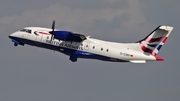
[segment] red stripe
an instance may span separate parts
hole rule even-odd
[[[150,42],[158,42],[163,38],[161,37],[157,38],[153,38],[148,41]]]
[[[154,52],[150,49],[148,49],[148,53],[152,54]]]
[[[153,52],[154,51],[144,46],[142,46],[141,49],[145,52],[152,54]]]
[[[165,43],[166,42],[168,37],[165,37],[162,42]]]
[[[140,48],[144,51],[146,48],[147,47],[143,46]]]
[[[164,61],[164,59],[156,56],[155,55],[156,61]]]
[[[143,51],[151,54],[152,54],[153,50],[152,50],[148,48],[147,48]]]
[[[154,53],[154,56],[158,55],[156,54],[158,53]]]
[[[51,35],[49,33],[41,32],[37,32],[40,34]]]

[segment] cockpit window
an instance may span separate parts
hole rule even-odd
[[[19,30],[22,32],[26,32],[26,29],[21,29],[23,30]]]
[[[26,32],[31,34],[31,30],[27,29],[23,29],[19,31],[24,32]]]
[[[26,30],[26,32],[31,34],[31,30]]]

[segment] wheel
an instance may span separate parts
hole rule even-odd
[[[14,43],[14,46],[18,46],[18,44],[16,43]]]
[[[72,62],[76,62],[78,60],[71,60]]]

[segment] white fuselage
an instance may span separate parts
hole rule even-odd
[[[51,36],[52,35],[47,33],[52,30],[47,28],[33,27],[28,27],[25,29],[30,29],[31,31],[30,33],[19,31],[16,32],[10,35],[10,38],[16,41],[26,44],[39,47],[45,48],[61,52],[65,54],[70,56],[75,53],[78,53],[75,55],[78,55],[78,58],[84,58],[97,59],[106,61],[123,62],[142,62],[154,60],[156,61],[156,59],[154,56],[150,55],[144,54],[140,47],[139,43],[123,43],[109,42],[91,38],[89,37],[87,37],[87,39],[81,42],[76,42],[66,41],[54,39],[50,42]]]

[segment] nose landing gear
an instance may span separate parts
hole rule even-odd
[[[24,43],[17,41],[13,39],[12,38],[12,42],[14,43],[14,47],[15,46],[21,45],[24,46]]]

